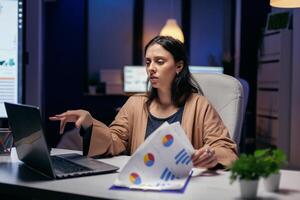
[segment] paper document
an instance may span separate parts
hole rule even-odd
[[[140,147],[135,152],[119,174],[117,179],[114,184],[118,186],[126,187],[132,189],[155,190],[174,190],[183,188],[190,175],[193,166],[191,157],[194,152],[194,150],[184,131],[178,122],[171,124],[165,123],[152,133]]]

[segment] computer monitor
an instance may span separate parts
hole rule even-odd
[[[0,34],[0,126],[2,120],[7,117],[6,112],[4,106],[4,102],[20,103],[22,100],[22,90],[23,48],[23,23],[24,21],[23,0],[8,0],[4,1],[0,1],[0,25],[1,29]]]
[[[137,93],[146,92],[147,90],[147,76],[146,67],[144,66],[124,66],[123,71],[123,81],[124,79],[123,85],[123,89],[125,93]],[[215,73],[222,74],[223,72],[223,67],[211,66],[189,66],[189,69],[192,74],[197,73]]]
[[[123,89],[125,93],[139,93],[146,92],[147,86],[147,74],[145,66],[124,66],[123,71],[123,81],[124,79],[123,85]]]
[[[268,14],[267,21],[265,29],[265,32],[268,33],[284,29],[291,29],[292,23],[292,12],[290,11],[280,11],[276,12],[272,12]]]

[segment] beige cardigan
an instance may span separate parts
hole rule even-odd
[[[117,155],[125,151],[131,154],[144,142],[145,135],[148,117],[148,113],[145,109],[144,105],[147,98],[143,95],[135,95],[130,97],[121,109],[109,127],[102,123],[94,119],[92,133],[88,155],[92,156],[104,154],[109,155]],[[228,129],[224,125],[218,114],[205,97],[197,94],[192,94],[188,99],[184,107],[182,119],[182,126],[185,131],[188,138],[191,142],[195,149],[199,149],[205,145],[214,148],[219,163],[228,166],[237,158],[236,145],[229,137]]]

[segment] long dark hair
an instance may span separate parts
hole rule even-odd
[[[200,88],[196,81],[192,77],[188,67],[188,58],[183,43],[176,39],[172,37],[168,36],[156,36],[145,46],[144,55],[146,55],[147,49],[151,46],[155,44],[159,44],[166,50],[171,53],[176,63],[182,60],[183,64],[183,68],[176,76],[173,81],[171,91],[171,99],[173,104],[178,107],[182,107],[185,103],[188,97],[193,93],[202,93]],[[150,87],[150,91],[147,93],[148,99],[146,102],[147,110],[154,99],[158,97],[157,89]],[[150,83],[148,79],[148,86]]]

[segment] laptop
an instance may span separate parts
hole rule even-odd
[[[50,156],[43,129],[41,117],[39,108],[37,107],[26,105],[9,103],[4,102],[8,118],[8,120],[12,133],[18,157],[27,166],[42,174],[54,179],[66,178],[114,172],[119,169],[118,167],[98,161],[94,159],[80,155],[75,153]]]

